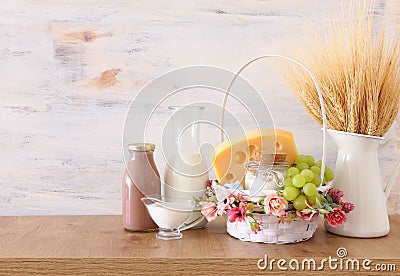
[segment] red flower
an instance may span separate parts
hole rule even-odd
[[[332,198],[333,202],[337,203],[338,205],[340,201],[344,194],[342,190],[336,189],[331,189],[328,191],[328,195]]]
[[[340,205],[342,209],[345,213],[348,213],[352,211],[353,209],[354,211],[355,205],[342,199],[340,203]]]
[[[212,180],[208,179],[206,182],[206,187],[212,187]]]
[[[320,214],[319,213],[318,211],[314,211],[308,212],[297,210],[296,212],[297,216],[301,218],[302,220],[306,220],[312,222],[314,221],[315,217],[316,217]]]
[[[239,207],[237,207],[230,209],[226,210],[226,214],[229,216],[229,220],[231,223],[237,221],[241,222],[245,218],[247,210],[246,205],[244,204],[240,204]]]
[[[340,208],[334,208],[334,211],[324,215],[324,217],[329,225],[333,227],[337,227],[342,225],[347,219],[346,220],[346,215],[344,211]]]

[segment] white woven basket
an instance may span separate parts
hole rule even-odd
[[[262,230],[257,233],[252,232],[249,225],[244,219],[242,222],[234,222],[232,223],[227,220],[227,231],[229,235],[243,241],[247,241],[264,243],[277,244],[295,243],[308,240],[312,237],[318,226],[318,216],[316,216],[313,222],[308,221],[297,218],[290,223],[279,223],[279,219],[273,215],[260,214],[253,216],[260,222],[264,222],[260,229]]]
[[[294,219],[291,223],[279,223],[279,218],[273,215],[263,214],[255,214],[254,216],[259,222],[263,222],[262,230],[257,233],[252,232],[249,225],[246,221],[230,223],[227,219],[227,231],[230,235],[243,241],[281,244],[288,243],[296,243],[310,239],[313,235],[318,225],[318,216],[315,216],[314,221],[312,222],[298,218]],[[229,94],[235,81],[244,69],[253,63],[261,59],[268,58],[280,58],[295,63],[308,73],[315,85],[319,98],[321,108],[322,120],[322,127],[323,135],[321,177],[321,182],[323,180],[326,162],[326,138],[327,128],[326,115],[322,93],[314,74],[303,64],[296,60],[280,55],[270,54],[257,57],[244,64],[237,72],[229,84],[223,100],[221,118],[220,122],[221,126],[221,142],[224,141],[223,125],[224,121],[224,112]]]

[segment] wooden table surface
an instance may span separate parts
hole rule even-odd
[[[273,271],[260,271],[256,262],[267,254],[269,259],[296,258],[301,262],[303,258],[337,258],[337,249],[343,247],[348,251],[347,258],[362,260],[367,259],[373,260],[373,264],[396,264],[398,272],[400,263],[400,216],[390,216],[391,232],[387,237],[372,239],[361,239],[340,237],[326,232],[321,225],[311,240],[297,244],[283,245],[274,245],[243,242],[229,236],[222,218],[209,223],[205,229],[184,231],[182,240],[166,241],[155,239],[155,233],[130,233],[122,229],[119,216],[40,216],[36,217],[0,217],[0,274],[9,273],[13,275],[38,273],[47,274],[70,274],[119,275],[123,273],[138,274],[180,274],[188,272],[202,274],[210,273],[225,274],[233,273],[264,274],[282,274],[275,266]],[[297,272],[304,275],[304,271]]]

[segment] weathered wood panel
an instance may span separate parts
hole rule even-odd
[[[122,1],[4,1],[0,10],[0,215],[69,214],[116,214],[120,212],[120,179],[124,168],[121,143],[123,121],[130,102],[144,85],[160,74],[178,67],[197,64],[204,64],[223,67],[235,71],[246,61],[255,56],[273,51],[286,43],[295,36],[308,35],[302,31],[303,23],[309,19],[323,24],[329,11],[340,6],[340,1],[306,0],[298,1],[235,1]],[[294,97],[275,76],[267,64],[262,63],[248,70],[244,75],[260,91],[267,101],[278,127],[290,129],[294,132],[300,151],[320,156],[320,127],[314,123]],[[388,175],[392,161],[400,157],[398,147],[382,156],[383,175]],[[400,213],[400,187],[396,185],[389,203],[390,213]],[[398,14],[400,4],[389,0],[390,10]],[[329,162],[333,164],[336,152],[334,146],[330,145]],[[400,136],[398,121],[388,136]],[[378,1],[377,10],[385,9],[384,1]]]

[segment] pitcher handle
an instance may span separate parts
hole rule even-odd
[[[384,192],[387,200],[390,194],[390,192],[394,184],[394,183],[398,176],[400,172],[400,160],[399,160],[392,173],[387,184],[385,185]],[[392,138],[394,139],[389,139],[384,142],[384,143],[380,145],[379,150],[382,150],[388,147],[394,143],[396,142],[400,142],[400,138]]]

